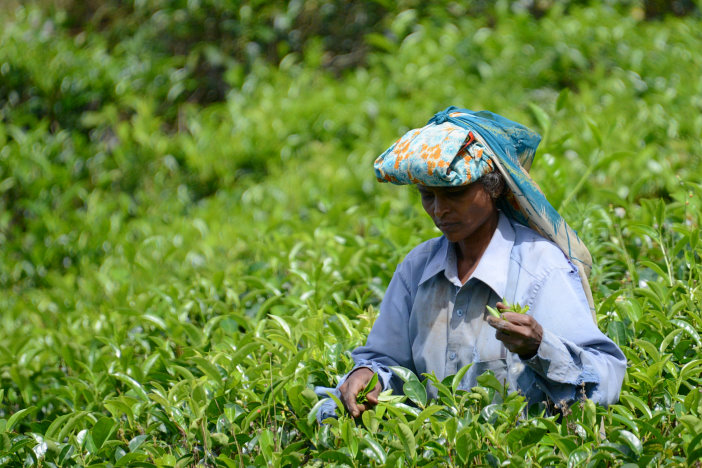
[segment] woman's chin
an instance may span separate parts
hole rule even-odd
[[[452,231],[446,230],[447,231],[442,231],[443,235],[447,238],[447,240],[454,243],[459,241],[463,239],[456,231]]]

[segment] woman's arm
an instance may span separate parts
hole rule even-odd
[[[392,388],[396,392],[402,392],[402,382],[390,371],[389,366],[401,366],[414,371],[409,333],[409,317],[412,306],[413,291],[407,280],[410,266],[406,260],[398,266],[386,291],[380,307],[380,312],[368,336],[367,343],[351,352],[356,365],[349,375],[359,368],[366,367],[379,374],[379,380],[383,389]]]
[[[554,403],[571,402],[583,395],[601,404],[611,404],[617,401],[626,369],[626,358],[618,347],[598,329],[592,317],[576,270],[554,269],[538,287],[529,308],[532,319],[522,317],[516,318],[509,314],[504,317],[519,323],[499,327],[497,337],[506,343],[507,348],[514,347],[515,335],[531,333],[530,340],[538,335],[539,343],[534,355],[530,352],[522,357],[522,361],[534,372],[537,385]]]

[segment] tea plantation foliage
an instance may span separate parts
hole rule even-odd
[[[497,466],[699,466],[702,455],[702,246],[699,233],[702,190],[702,22],[694,7],[687,16],[649,15],[647,7],[666,2],[534,2],[545,7],[534,11],[532,2],[402,2],[265,2],[145,0],[118,2],[48,2],[1,11],[0,36],[0,465],[83,466]],[[470,391],[456,390],[460,376],[436,383],[441,397],[428,402],[422,385],[410,378],[405,397],[387,401],[355,422],[346,415],[321,427],[313,418],[318,401],[312,386],[331,385],[353,365],[348,352],[365,340],[394,267],[415,244],[437,235],[413,190],[377,184],[372,175],[372,160],[401,134],[450,104],[493,110],[537,129],[544,137],[532,171],[551,201],[586,240],[596,261],[591,279],[600,325],[623,349],[630,363],[619,404],[606,408],[581,400],[558,417],[526,410],[523,398],[515,394],[494,405],[492,396],[505,390],[491,375]]]

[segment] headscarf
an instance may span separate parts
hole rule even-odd
[[[509,217],[519,223],[528,226],[556,244],[577,267],[585,294],[595,320],[594,304],[588,280],[592,262],[590,253],[576,233],[550,204],[537,184],[528,173],[541,137],[527,127],[488,111],[472,111],[451,106],[435,115],[424,127],[410,130],[375,160],[374,167],[378,181],[399,184],[417,184],[429,186],[462,186],[476,181],[485,174],[498,170],[505,179],[507,187],[506,194],[498,200],[498,207]]]

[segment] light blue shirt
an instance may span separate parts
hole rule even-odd
[[[556,404],[572,402],[583,394],[598,403],[609,404],[617,402],[626,368],[626,358],[618,347],[598,329],[595,324],[576,268],[557,246],[534,231],[500,214],[497,229],[471,277],[463,285],[458,277],[454,245],[443,236],[424,242],[410,252],[395,272],[380,307],[380,312],[365,345],[352,352],[357,367],[368,367],[377,372],[384,388],[392,387],[396,393],[401,393],[402,383],[387,366],[402,366],[418,374],[434,372],[440,380],[469,363],[473,364],[462,380],[460,388],[467,389],[476,385],[476,377],[491,369],[499,379],[508,383],[511,390],[519,390],[532,404],[548,400]],[[535,356],[525,360],[510,352],[495,337],[495,330],[487,324],[486,304],[493,305],[502,298],[529,307],[529,312],[543,328],[542,341]]]

